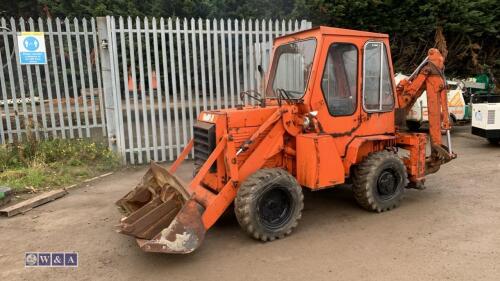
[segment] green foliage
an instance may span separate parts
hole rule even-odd
[[[245,0],[103,0],[2,0],[0,4],[0,15],[5,16],[84,17],[109,15],[136,16],[170,16],[194,18],[257,18],[286,19],[307,19],[312,21],[314,25],[325,25],[387,33],[391,36],[393,59],[397,71],[411,72],[426,54],[427,49],[434,46],[436,31],[442,29],[449,53],[447,59],[447,74],[469,76],[482,72],[487,68],[491,68],[498,78],[500,71],[500,48],[498,48],[500,36],[500,0],[430,0],[426,1],[410,0],[397,1],[393,0]]]
[[[431,0],[427,1],[407,0],[400,1],[384,0],[367,0],[363,1],[337,0],[333,1],[321,0],[297,0],[298,6],[294,13],[294,17],[312,19],[315,24],[323,24],[339,27],[372,31],[390,34],[393,59],[397,70],[409,73],[425,57],[427,49],[436,45],[435,35],[438,28],[442,28],[447,44],[448,53],[447,60],[447,73],[462,76],[469,76],[484,71],[486,67],[492,67],[497,77],[500,73],[500,48],[498,48],[500,36],[500,2],[496,0],[481,0],[477,1],[459,0]]]
[[[103,172],[112,170],[118,167],[120,162],[118,157],[111,151],[110,151],[105,143],[92,141],[87,139],[76,139],[72,140],[64,139],[45,140],[39,141],[29,138],[25,142],[14,144],[0,145],[0,185],[4,185],[16,188],[16,192],[33,191],[40,189],[58,187],[77,182],[87,177],[93,176]]]
[[[100,142],[96,142],[86,139],[67,140],[63,139],[54,139],[52,140],[47,140],[39,143],[35,155],[35,159],[44,163],[66,162],[73,163],[69,161],[77,161],[81,163],[93,163],[96,161],[113,163],[115,155],[109,150],[107,144]]]

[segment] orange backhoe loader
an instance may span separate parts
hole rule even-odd
[[[256,239],[270,241],[289,235],[300,219],[303,206],[302,187],[317,190],[351,182],[354,196],[361,206],[369,211],[382,212],[398,206],[406,188],[423,189],[426,175],[437,171],[441,165],[455,158],[450,143],[443,56],[437,49],[430,49],[427,57],[409,78],[394,86],[392,63],[388,35],[328,27],[318,27],[277,38],[274,43],[272,60],[262,92],[249,91],[240,94],[258,101],[258,105],[243,105],[232,108],[202,112],[194,126],[194,137],[168,170],[154,163],[137,187],[117,202],[125,214],[118,227],[121,233],[135,237],[140,247],[145,251],[171,253],[190,253],[201,245],[206,232],[233,202],[236,217],[243,230]],[[427,134],[407,132],[399,125],[407,112],[425,89],[428,99],[431,153],[426,155]],[[187,186],[173,174],[192,149],[194,149],[195,176]],[[448,138],[447,146],[442,144],[442,130],[446,130]]]

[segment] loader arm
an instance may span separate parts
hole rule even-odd
[[[451,148],[449,115],[447,97],[447,92],[446,80],[444,76],[444,59],[439,50],[433,48],[428,51],[428,55],[425,59],[408,79],[404,79],[400,81],[396,88],[399,106],[403,110],[407,113],[411,109],[418,98],[426,91],[429,125],[429,134],[431,141],[431,156],[427,161],[426,173],[432,173],[438,170],[440,165],[450,161],[456,157]],[[442,142],[441,129],[446,130],[448,139],[448,146],[444,146]]]
[[[208,229],[214,224],[236,197],[237,190],[240,182],[263,166],[266,161],[284,149],[283,138],[286,130],[282,121],[283,110],[279,108],[267,119],[238,150],[243,151],[252,147],[253,151],[243,163],[238,164],[237,158],[238,152],[232,136],[228,134],[224,135],[190,183],[186,185],[173,174],[193,147],[193,139],[189,142],[179,157],[168,170],[152,162],[150,170],[136,188],[116,203],[125,211],[126,215],[118,226],[118,231],[136,238],[139,245],[143,250],[151,252],[176,253],[190,253],[200,246]],[[204,186],[202,182],[212,165],[222,154],[227,166],[228,178],[223,188],[217,192]],[[258,143],[255,142],[257,138],[263,139]]]

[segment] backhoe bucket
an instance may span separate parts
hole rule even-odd
[[[178,178],[156,163],[152,162],[149,169],[135,189],[131,191],[116,203],[125,213],[118,226],[118,232],[135,237],[141,249],[150,252],[175,253],[190,253],[200,246],[204,239],[206,231],[201,219],[203,207],[194,200],[190,198],[190,194]]]

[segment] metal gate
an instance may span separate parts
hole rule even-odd
[[[22,141],[26,134],[33,134],[38,138],[108,138],[110,146],[121,154],[125,162],[133,164],[145,163],[151,160],[162,161],[174,160],[192,137],[193,124],[200,111],[230,107],[239,103],[239,93],[244,90],[259,89],[261,81],[256,69],[259,64],[266,68],[270,58],[270,51],[273,39],[284,34],[311,27],[311,23],[306,21],[236,20],[214,20],[167,18],[125,18],[104,17],[93,19],[0,19],[0,144]],[[17,42],[18,31],[43,31],[46,45],[47,65],[20,65]]]
[[[27,133],[32,134],[38,139],[43,138],[78,138],[101,137],[106,135],[104,112],[104,105],[102,97],[102,84],[95,19],[38,19],[20,20],[0,18],[0,144],[21,141]],[[17,33],[26,31],[41,31],[45,33],[47,64],[43,65],[21,65],[18,50]]]
[[[108,134],[112,144],[130,164],[154,161],[173,161],[186,145],[193,134],[193,124],[201,110],[206,110],[227,108],[239,103],[239,94],[242,90],[259,89],[260,77],[257,72],[257,65],[262,64],[265,68],[269,62],[271,42],[275,37],[311,27],[311,22],[256,20],[205,20],[162,18],[121,18],[108,17],[97,19],[100,42]]]

